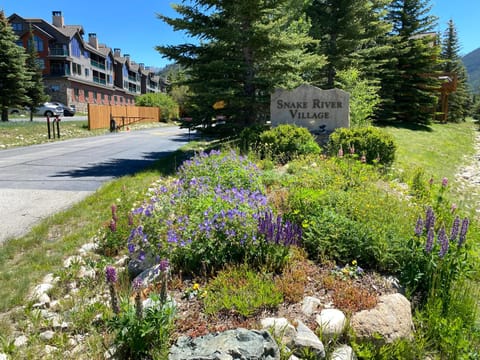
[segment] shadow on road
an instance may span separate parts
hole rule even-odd
[[[116,178],[128,175],[132,175],[153,165],[158,160],[172,154],[172,151],[164,151],[160,152],[145,153],[143,159],[115,159],[85,167],[78,169],[60,172],[51,177],[69,177],[73,178],[90,177],[109,177]]]

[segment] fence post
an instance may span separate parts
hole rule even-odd
[[[48,139],[51,139],[51,135],[50,124],[50,120],[48,115],[47,118],[47,123],[48,135]]]

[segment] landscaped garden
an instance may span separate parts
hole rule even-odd
[[[349,344],[360,359],[476,359],[480,350],[480,333],[477,310],[478,279],[478,225],[475,213],[466,209],[472,197],[457,203],[455,174],[462,161],[458,157],[437,168],[438,158],[408,151],[430,138],[432,154],[454,138],[465,146],[461,154],[472,155],[474,126],[470,122],[452,125],[432,125],[427,132],[418,132],[406,139],[409,130],[394,128],[361,128],[337,131],[322,150],[304,128],[282,127],[264,132],[244,132],[239,140],[199,144],[195,152],[177,153],[175,161],[165,161],[157,168],[108,184],[94,196],[45,222],[24,238],[3,245],[0,266],[0,292],[2,314],[0,350],[14,358],[102,358],[107,351],[123,358],[165,358],[173,342],[181,335],[198,336],[235,328],[260,328],[259,319],[269,316],[282,316],[307,322],[324,343],[327,356],[340,344]],[[385,343],[358,341],[348,325],[336,339],[322,338],[322,330],[299,313],[297,304],[307,295],[320,297],[324,303],[343,311],[349,317],[361,310],[375,308],[381,294],[402,291],[412,304],[415,329],[414,338]],[[24,300],[35,285],[49,272],[54,280],[48,291],[48,307],[38,299]],[[154,268],[149,281],[136,277],[142,270]],[[27,335],[28,345],[14,346],[21,333]],[[291,353],[280,345],[282,359],[288,359]],[[306,351],[301,358],[317,358]],[[95,245],[86,252],[84,243]]]

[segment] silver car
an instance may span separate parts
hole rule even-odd
[[[40,107],[35,108],[34,113],[36,115],[48,117],[57,116],[62,116],[64,112],[62,107],[59,106],[52,103],[46,102],[47,103],[43,103]]]

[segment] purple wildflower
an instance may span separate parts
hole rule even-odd
[[[416,224],[415,231],[415,235],[417,236],[421,236],[423,232],[423,226],[424,226],[422,218],[419,215],[419,217]]]
[[[454,202],[451,206],[451,209],[450,210],[452,214],[457,210],[457,206]]]
[[[112,266],[107,266],[106,269],[105,274],[106,272],[106,279],[107,283],[112,284],[116,283],[117,281],[117,274],[116,269]]]
[[[443,258],[446,254],[448,250],[449,246],[449,242],[448,238],[446,234],[445,227],[444,229],[443,225],[438,234],[438,240],[440,245],[439,256],[441,258]]]
[[[360,158],[361,163],[366,163],[367,161],[365,154],[362,154],[361,159]]]
[[[426,212],[425,227],[425,228],[427,231],[427,233],[429,229],[433,229],[434,228],[435,220],[435,215],[433,211],[432,207],[428,207]]]
[[[159,266],[160,271],[164,272],[165,271],[169,268],[170,265],[168,259],[164,259],[160,261]]]
[[[426,243],[425,250],[427,254],[432,252],[431,251],[433,250],[434,242],[434,233],[433,228],[429,228],[427,234],[427,238]]]
[[[448,179],[445,177],[443,177],[442,182],[442,186],[443,188],[447,187],[448,183]]]
[[[117,215],[117,206],[114,204],[111,205],[112,218],[115,222],[116,221],[118,220]]]
[[[136,277],[132,282],[132,286],[133,290],[138,292],[139,291],[143,288],[144,284],[142,279],[140,277]]]
[[[343,148],[341,146],[340,149],[338,151],[338,157],[341,158],[344,156]]]
[[[128,250],[130,254],[134,253],[135,249],[135,245],[132,243],[128,243]]]
[[[454,241],[458,235],[459,231],[460,221],[460,219],[457,215],[453,222],[451,231],[450,236],[450,241]]]
[[[139,254],[138,259],[140,261],[144,261],[145,259],[145,251],[141,250]]]
[[[109,227],[111,231],[112,232],[116,232],[117,228],[117,224],[115,219],[113,217],[110,222]]]
[[[462,222],[459,239],[458,242],[458,247],[461,247],[465,241],[466,239],[466,235],[468,230],[469,224],[469,220],[468,218],[464,218]]]

